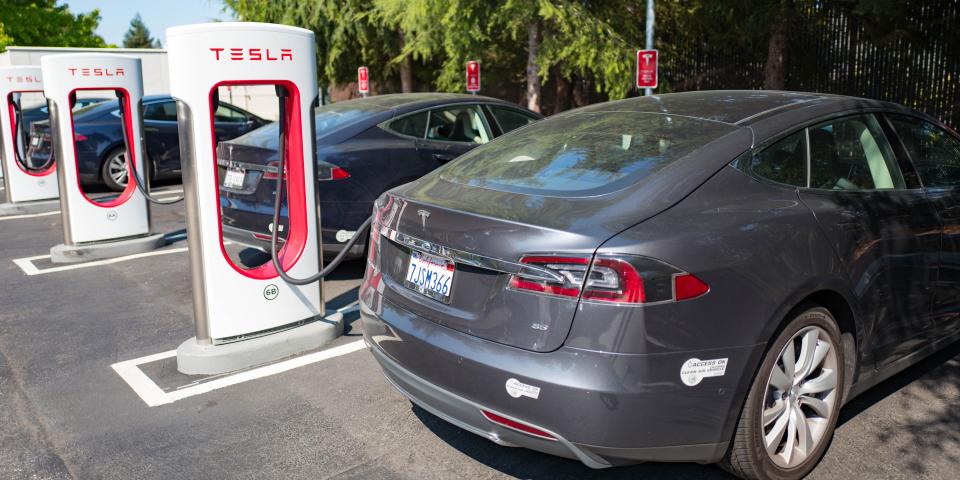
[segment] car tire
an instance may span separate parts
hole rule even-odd
[[[741,478],[756,479],[792,480],[804,477],[817,465],[831,442],[842,403],[844,388],[844,355],[839,328],[829,310],[815,305],[806,305],[782,330],[767,352],[747,396],[731,446],[720,466]],[[793,368],[789,365],[792,356]]]
[[[123,164],[123,172],[126,172],[125,149],[114,149],[108,153],[101,165],[100,172],[101,180],[106,187],[113,191],[118,192],[125,190],[127,183],[117,179],[118,175],[117,168]]]

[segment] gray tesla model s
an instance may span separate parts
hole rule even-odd
[[[746,478],[798,478],[811,471],[826,450],[844,402],[957,338],[960,322],[960,137],[936,120],[895,104],[841,96],[763,91],[715,91],[652,96],[605,103],[560,114],[484,145],[417,181],[392,190],[376,200],[366,276],[360,290],[363,335],[390,382],[421,408],[489,440],[572,458],[594,468],[644,461],[716,462]]]

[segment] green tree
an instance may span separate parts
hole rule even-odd
[[[160,48],[160,44],[159,40],[152,38],[149,30],[144,23],[138,12],[131,21],[130,26],[123,38],[123,47],[128,48]]]
[[[106,47],[104,39],[95,33],[100,20],[99,10],[94,10],[88,13],[72,14],[66,4],[58,6],[56,0],[0,0],[0,51],[10,45],[76,47]]]

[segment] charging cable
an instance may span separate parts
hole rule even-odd
[[[279,155],[278,159],[273,217],[273,226],[271,236],[271,255],[273,265],[278,274],[285,282],[295,285],[307,285],[319,281],[325,277],[339,266],[352,248],[362,237],[372,222],[372,216],[366,219],[334,259],[316,274],[302,279],[293,278],[285,272],[279,260],[277,244],[278,240],[279,224],[284,185],[287,136],[285,130],[286,106],[287,88],[277,85],[276,90],[279,101]],[[318,238],[321,232],[317,232]]]

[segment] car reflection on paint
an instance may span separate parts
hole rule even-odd
[[[895,104],[840,96],[783,92],[727,91],[661,95],[604,103],[560,114],[474,150],[421,179],[381,195],[375,205],[367,269],[360,291],[362,334],[390,382],[418,406],[458,426],[500,444],[519,446],[574,459],[594,468],[646,461],[713,462],[744,478],[800,478],[816,466],[830,443],[841,407],[853,397],[954,340],[960,335],[960,137],[934,119]]]
[[[375,96],[330,104],[316,109],[315,125],[317,152],[317,174],[323,251],[338,253],[354,232],[369,216],[373,202],[382,192],[416,179],[462,154],[505,133],[540,119],[540,115],[504,101],[482,96],[432,93],[412,93]],[[270,248],[277,170],[277,149],[279,134],[276,124],[271,124],[233,140],[219,144],[216,155],[219,167],[220,201],[224,237],[236,243],[267,252]],[[282,205],[281,234],[286,227],[286,203]],[[360,256],[365,246],[361,241],[350,254]],[[264,257],[253,255],[254,262],[262,262]]]

